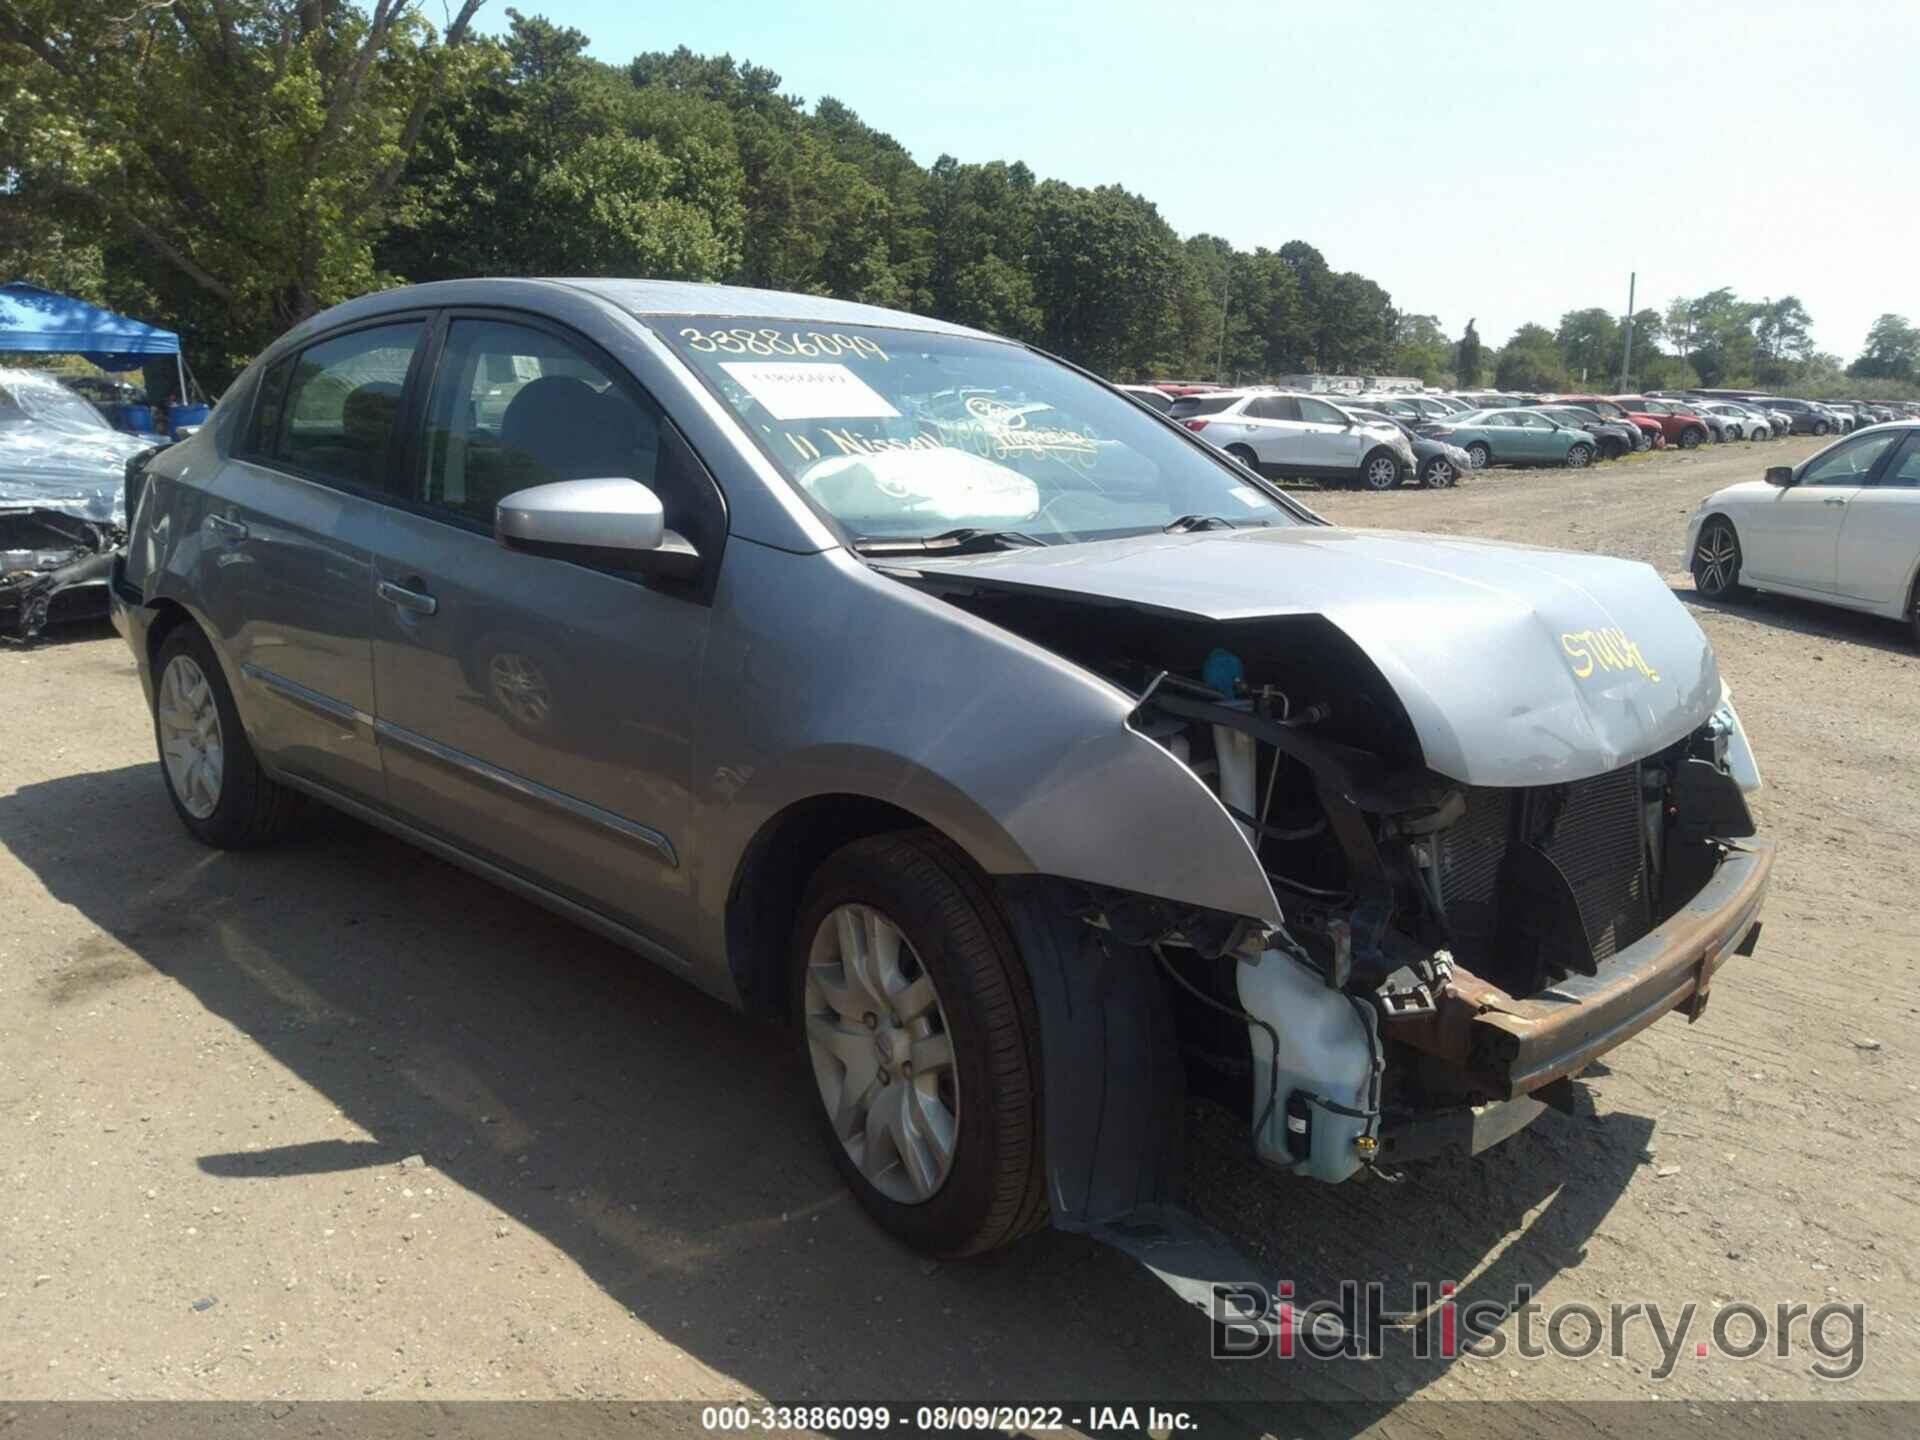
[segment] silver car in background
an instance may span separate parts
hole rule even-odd
[[[383,828],[621,942],[727,1003],[791,1026],[794,1094],[769,1097],[770,1125],[808,1108],[849,1188],[888,1231],[936,1255],[984,1252],[1049,1221],[1152,1254],[1170,1279],[1211,1233],[1174,1203],[1187,1093],[1235,1113],[1263,1161],[1323,1182],[1446,1149],[1481,1150],[1567,1098],[1567,1077],[1663,1015],[1699,1016],[1722,962],[1751,950],[1772,858],[1746,806],[1759,774],[1703,633],[1651,567],[1592,555],[1333,527],[1190,431],[1032,348],[935,320],[818,297],[663,282],[498,280],[398,288],[327,310],[274,343],[228,390],[208,424],[145,470],[112,595],[150,705],[166,797],[191,834],[220,849],[270,842],[307,796]]]
[[[1298,475],[1376,490],[1392,490],[1416,471],[1416,457],[1404,432],[1388,422],[1364,420],[1325,397],[1259,389],[1180,397],[1169,412],[1172,418],[1251,469],[1267,475]]]

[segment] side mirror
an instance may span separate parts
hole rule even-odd
[[[1771,466],[1765,471],[1764,478],[1765,482],[1771,485],[1784,488],[1791,487],[1794,483],[1794,473],[1791,466]]]
[[[675,578],[688,578],[699,571],[700,555],[686,539],[665,526],[663,506],[653,490],[634,480],[615,477],[551,482],[512,493],[497,503],[495,521],[495,540],[505,548],[581,563],[647,571]]]

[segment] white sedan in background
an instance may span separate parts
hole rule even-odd
[[[1737,598],[1749,589],[1786,594],[1904,620],[1920,646],[1920,422],[1908,421],[1873,426],[1836,441],[1796,467],[1769,467],[1763,480],[1732,485],[1706,498],[1689,521],[1688,554],[1697,592],[1709,599]]]

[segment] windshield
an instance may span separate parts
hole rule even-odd
[[[92,432],[112,429],[92,404],[43,372],[0,369],[0,424],[30,422],[64,429]]]
[[[1217,517],[1236,526],[1298,524],[1301,516],[1231,466],[1210,457],[1144,408],[1065,367],[1014,344],[911,330],[843,325],[826,330],[791,321],[747,327],[725,318],[677,317],[661,326],[663,336],[722,398],[785,475],[857,539],[921,540],[958,531],[1015,532],[1024,542],[1061,543],[1151,532],[1190,517]]]

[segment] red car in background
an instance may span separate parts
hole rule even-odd
[[[1637,423],[1642,415],[1659,423],[1668,442],[1690,450],[1711,439],[1709,428],[1699,417],[1684,413],[1668,403],[1635,395],[1613,396],[1614,401],[1635,417]]]
[[[1575,395],[1554,396],[1554,404],[1576,405],[1595,411],[1602,419],[1621,421],[1635,425],[1647,438],[1651,448],[1664,448],[1667,440],[1667,432],[1659,417],[1638,410],[1622,401],[1598,395]]]

